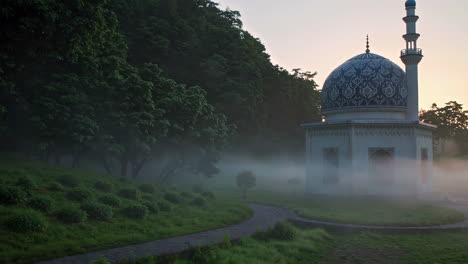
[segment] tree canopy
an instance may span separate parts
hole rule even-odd
[[[291,72],[272,64],[263,44],[243,28],[239,12],[219,9],[217,4],[208,0],[135,0],[27,1],[5,0],[0,8],[1,41],[0,46],[0,132],[2,136],[0,145],[4,150],[22,152],[34,157],[61,162],[62,157],[72,157],[72,165],[77,167],[84,158],[98,160],[109,173],[113,173],[118,163],[121,176],[129,174],[136,178],[148,161],[170,155],[172,160],[163,171],[161,179],[165,179],[182,167],[209,176],[216,174],[217,170],[213,165],[222,150],[229,145],[263,153],[281,150],[298,151],[303,149],[303,131],[298,127],[301,122],[320,120],[319,95],[313,73],[296,69]],[[188,153],[199,153],[199,159],[188,162]]]

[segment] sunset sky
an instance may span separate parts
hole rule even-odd
[[[372,52],[386,57],[399,65],[404,69],[404,65],[399,58],[401,49],[406,48],[402,37],[406,29],[402,19],[406,14],[404,6],[405,0],[236,0],[218,0],[220,7],[240,11],[245,29],[262,40],[272,58],[273,63],[288,69],[299,68],[318,73],[316,80],[321,87],[330,72],[345,61],[352,57],[365,51],[365,36],[369,33]],[[417,30],[421,35],[418,45],[423,49],[424,58],[420,65],[420,108],[429,108],[433,102],[442,104],[451,100],[455,100],[461,103],[468,104],[468,46],[468,0],[417,0],[417,13],[420,17]]]

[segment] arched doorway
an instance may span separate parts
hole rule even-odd
[[[377,184],[385,184],[385,185],[394,183],[395,171],[395,154],[393,148],[369,148],[369,176],[371,177],[371,181]]]

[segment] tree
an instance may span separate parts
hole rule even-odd
[[[293,195],[295,196],[297,193],[297,189],[300,184],[301,186],[302,181],[301,178],[297,177],[293,177],[288,180],[288,184],[292,186],[293,190]]]
[[[465,152],[468,152],[468,144],[466,143],[468,138],[468,111],[463,110],[463,105],[458,103],[455,101],[451,101],[445,104],[445,107],[438,107],[437,104],[433,104],[430,110],[423,110],[420,114],[420,121],[438,126],[434,134],[435,142],[440,142],[441,146],[440,146],[442,153],[444,150],[444,142],[448,139],[452,139],[456,141],[458,146]]]
[[[238,187],[242,190],[244,200],[245,199],[247,198],[247,193],[248,189],[250,189],[256,186],[256,176],[250,171],[246,171],[239,173],[236,178],[236,182]]]

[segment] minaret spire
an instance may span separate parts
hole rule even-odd
[[[421,35],[416,32],[416,23],[419,18],[416,14],[416,0],[407,0],[405,4],[407,13],[407,16],[403,18],[406,24],[407,32],[403,37],[406,42],[406,49],[401,50],[401,58],[406,67],[406,74],[408,91],[407,104],[407,120],[419,120],[418,84],[418,65],[423,58],[422,51],[417,45],[417,41]]]
[[[367,38],[366,43],[366,53],[370,53],[370,49],[368,48],[370,48],[369,43],[369,35],[367,35],[366,40]]]

